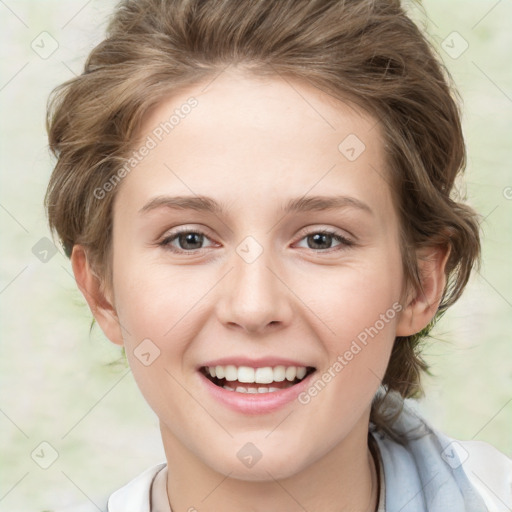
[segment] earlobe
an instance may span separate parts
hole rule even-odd
[[[421,281],[421,289],[417,290],[411,290],[407,296],[397,327],[396,335],[401,337],[408,336],[418,333],[428,325],[435,315],[439,306],[446,284],[446,278],[445,271],[451,248],[440,246],[421,248],[417,253],[417,261],[419,274]]]
[[[73,272],[78,286],[89,306],[96,320],[109,340],[116,344],[123,345],[123,340],[121,330],[117,314],[110,298],[106,296],[101,286],[100,280],[94,272],[89,263],[86,251],[84,247],[80,245],[75,245],[72,252],[71,261]]]

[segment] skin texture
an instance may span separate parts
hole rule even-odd
[[[196,508],[202,511],[267,510],[307,511],[374,510],[377,490],[372,487],[372,461],[368,455],[367,434],[371,401],[385,372],[395,336],[419,332],[434,316],[445,282],[446,251],[433,248],[418,254],[424,281],[422,294],[406,287],[401,265],[398,219],[386,178],[384,146],[375,119],[331,98],[311,86],[277,77],[261,79],[231,68],[211,83],[197,84],[163,102],[148,114],[140,131],[141,142],[193,95],[199,104],[121,181],[114,206],[113,239],[113,287],[105,292],[89,266],[84,249],[76,245],[71,258],[76,279],[103,331],[112,342],[124,345],[135,378],[143,394],[159,418],[168,464],[168,496],[174,512]],[[296,400],[271,413],[248,415],[233,411],[215,401],[204,387],[196,367],[218,357],[285,357],[316,367],[318,376],[327,371],[364,329],[374,324],[396,304],[401,308],[307,405]],[[165,195],[208,196],[225,205],[226,214],[164,208],[139,213],[151,199]],[[350,205],[332,210],[284,213],[282,208],[289,199],[314,196],[348,196],[367,204],[371,212]],[[157,245],[179,227],[204,232],[203,248],[187,253],[177,238],[166,246]],[[350,161],[337,147],[349,134],[355,134],[367,146],[357,159]],[[161,352],[151,365],[144,366],[134,352],[143,339],[149,339]],[[259,449],[263,457],[250,468],[241,463],[236,453],[250,441]],[[310,235],[329,228],[353,243],[312,241]],[[254,238],[250,250],[263,252],[250,264],[236,251],[247,236]]]

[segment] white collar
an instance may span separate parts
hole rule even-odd
[[[152,467],[145,471],[127,484],[112,494],[109,499],[107,508],[108,512],[151,512],[151,499],[150,495],[151,489],[151,485],[157,473],[166,466],[165,462]]]

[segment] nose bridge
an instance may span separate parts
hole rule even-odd
[[[270,249],[266,248],[252,237],[246,237],[237,247],[230,263],[234,268],[225,284],[219,304],[220,319],[223,323],[232,325],[236,324],[248,331],[260,331],[269,325],[284,324],[289,322],[291,315],[291,308],[286,288],[275,275],[272,255]]]

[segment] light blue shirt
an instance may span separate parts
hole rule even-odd
[[[385,479],[386,497],[386,512],[488,512],[488,507],[483,498],[468,477],[463,464],[469,456],[469,452],[463,447],[464,443],[453,440],[429,426],[408,403],[404,403],[402,411],[392,426],[393,436],[375,431],[371,432],[378,444]],[[512,496],[512,487],[509,492]]]

